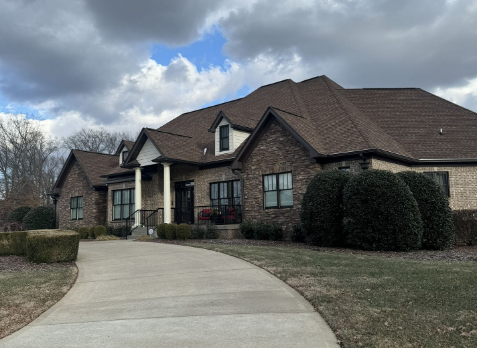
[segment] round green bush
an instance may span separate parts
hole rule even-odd
[[[90,229],[89,227],[89,238],[93,238],[94,240],[95,236],[95,227],[91,227]]]
[[[253,239],[255,235],[254,228],[254,223],[251,221],[243,221],[240,225],[240,230],[245,239]]]
[[[205,229],[203,238],[206,239],[217,239],[219,236],[216,225],[211,224],[207,224],[206,227],[206,231]]]
[[[88,239],[89,237],[89,233],[90,229],[86,227],[80,227],[77,232],[80,234],[80,238],[83,239]]]
[[[419,249],[421,245],[422,233],[422,223],[418,205],[406,183],[396,175],[388,171],[376,170],[367,170],[357,175],[353,175],[345,187],[343,197],[346,223],[345,228],[347,235],[347,242],[353,246],[368,250],[389,250],[402,251]]]
[[[176,232],[177,239],[186,240],[186,239],[190,239],[191,235],[191,228],[188,224],[184,223],[182,223],[178,225]]]
[[[25,216],[23,220],[23,224],[27,230],[48,229],[53,229],[54,227],[55,214],[53,208],[44,206],[40,206],[30,210]]]
[[[305,231],[301,224],[297,224],[293,225],[291,234],[290,238],[292,242],[302,243],[305,242],[306,238]]]
[[[438,184],[434,180],[423,174],[409,171],[396,173],[408,186],[417,202],[423,224],[422,248],[440,250],[447,249],[453,246],[455,241],[455,236],[452,212],[449,205],[448,199]]]
[[[107,233],[106,227],[102,225],[99,225],[94,227],[94,237],[97,238],[100,236],[106,235]]]
[[[8,216],[7,219],[8,222],[15,222],[20,224],[22,223],[25,216],[32,208],[28,207],[19,207],[11,212]]]
[[[191,239],[202,239],[204,238],[205,230],[202,226],[198,225],[193,225],[191,229]]]
[[[166,224],[165,233],[165,238],[169,240],[175,239],[176,237],[176,233],[178,225],[174,223],[169,223],[171,224]]]
[[[344,217],[343,204],[343,190],[350,177],[350,173],[340,170],[331,170],[327,171],[322,171],[316,174],[309,184],[303,197],[300,215],[301,221],[307,238],[310,243],[321,246],[340,246],[345,244],[345,238],[343,221]]]
[[[159,239],[165,239],[166,237],[166,228],[167,224],[163,223],[161,223],[157,228],[157,234]]]
[[[273,241],[279,241],[283,240],[283,227],[279,224],[275,222],[271,224],[270,227],[269,239]]]

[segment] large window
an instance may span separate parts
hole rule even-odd
[[[449,181],[449,177],[448,172],[424,172],[424,174],[428,176],[436,182],[447,196],[450,197]]]
[[[113,191],[113,220],[123,220],[128,218],[131,214],[135,212],[135,189],[126,189],[124,190],[119,190]]]
[[[127,151],[123,151],[122,154],[122,163],[124,163],[127,157],[129,152]]]
[[[293,207],[293,195],[292,172],[287,173],[283,173],[266,175],[263,176],[263,187],[264,209],[277,208]]]
[[[229,150],[229,126],[227,125],[223,125],[225,126],[220,126],[219,130],[220,140],[220,151],[225,151]]]
[[[240,180],[235,181],[229,181],[213,183],[210,184],[210,200],[212,206],[235,205],[241,205],[241,189]]]
[[[76,197],[71,197],[70,200],[70,212],[71,220],[82,220],[83,218],[83,198],[82,196],[78,196]]]

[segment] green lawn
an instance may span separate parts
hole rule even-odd
[[[356,255],[346,253],[326,252],[289,248],[225,245],[195,244],[191,245],[221,252],[241,258],[267,270],[303,294],[322,315],[342,342],[345,347],[385,347],[473,348],[477,347],[477,262],[416,261]]]
[[[56,264],[42,264],[29,266],[28,262],[19,257],[11,257],[16,259],[26,266],[26,270],[22,269],[17,269],[6,271],[0,271],[0,339],[18,330],[32,321],[57,302],[62,298],[75,282],[77,274],[77,267],[72,263],[62,265]],[[5,260],[10,257],[1,257]]]

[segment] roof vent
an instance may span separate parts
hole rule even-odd
[[[203,153],[204,151],[204,157],[206,155],[207,151],[207,147],[205,147]]]
[[[443,135],[443,130],[441,127],[439,130],[439,134],[442,135]]]

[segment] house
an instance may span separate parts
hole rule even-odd
[[[425,173],[437,181],[448,196],[452,209],[477,209],[477,114],[418,88],[345,89],[324,75],[297,83],[289,79],[261,87],[243,98],[183,114],[157,129],[143,128],[135,142],[122,142],[114,156],[72,150],[54,188],[54,194],[58,197],[59,225],[63,227],[102,224],[155,227],[160,222],[213,223],[234,230],[243,219],[280,222],[288,227],[299,222],[301,200],[310,180],[318,171],[337,169],[356,173],[367,168],[384,169],[395,172],[409,170]]]

